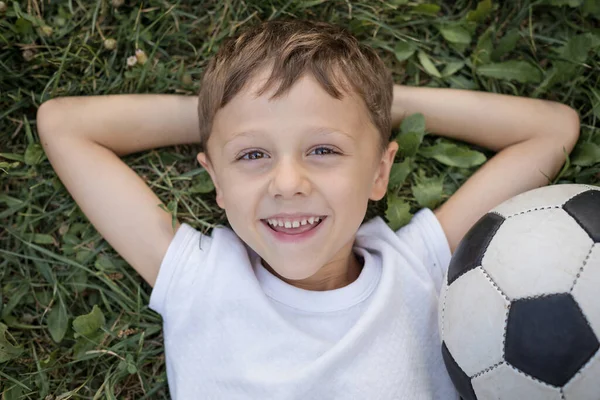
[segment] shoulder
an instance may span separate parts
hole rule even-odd
[[[448,267],[451,256],[450,246],[440,223],[433,211],[427,208],[423,208],[414,215],[409,223],[398,230],[393,232],[379,216],[363,224],[357,234],[356,244],[360,247],[365,247],[379,252],[383,255],[393,257],[394,255],[405,259],[412,264],[416,264],[427,269],[440,282]],[[410,265],[414,268],[418,266]]]
[[[186,223],[182,223],[173,238],[170,244],[162,264],[164,264],[175,258],[188,255],[193,252],[201,256],[207,253],[208,251],[221,245],[226,246],[235,246],[240,242],[239,238],[229,227],[218,225],[206,232],[204,232]]]
[[[218,254],[229,254],[236,253],[235,248],[245,251],[241,241],[230,228],[219,226],[214,228],[210,234],[205,234],[185,223],[182,222],[170,243],[159,269],[157,278],[150,299],[150,308],[164,315],[169,307],[168,303],[176,304],[174,299],[185,298],[186,294],[195,291],[194,287],[200,284],[205,274],[219,258]]]
[[[361,239],[366,240],[370,238],[396,242],[399,240],[403,242],[409,242],[423,240],[431,243],[438,244],[442,247],[446,246],[449,252],[448,242],[440,223],[433,211],[427,208],[423,208],[416,213],[412,218],[409,223],[398,230],[394,231],[387,225],[381,217],[376,217],[362,224],[357,233],[357,239]]]

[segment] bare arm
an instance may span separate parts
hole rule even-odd
[[[57,123],[50,135],[67,134],[85,138],[104,147],[121,156],[150,149],[180,144],[196,143],[200,142],[197,111],[197,98],[192,96],[164,95],[110,95],[104,96],[69,97],[53,99],[43,104],[38,113],[38,124]]]
[[[140,177],[121,160],[119,156],[152,148],[199,141],[197,109],[197,99],[192,97],[157,95],[121,95],[113,96],[61,98],[45,102],[38,111],[37,122],[41,142],[54,169],[76,202],[97,230],[126,261],[153,287],[162,260],[179,224],[173,229],[170,215],[158,206],[162,203]]]
[[[478,145],[499,152],[462,185],[456,193],[435,211],[446,234],[452,251],[456,249],[460,241],[473,224],[488,211],[509,198],[528,190],[548,184],[548,179],[556,176],[565,160],[563,149],[570,153],[575,145],[579,136],[579,117],[574,109],[558,103],[513,96],[462,90],[408,87],[396,85],[394,89],[394,101],[392,109],[393,125],[398,125],[404,116],[419,112],[424,114],[428,130],[436,134]]]

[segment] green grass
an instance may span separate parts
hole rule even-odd
[[[223,39],[246,25],[270,18],[291,17],[327,20],[347,27],[364,42],[374,46],[394,73],[395,81],[402,84],[466,88],[556,100],[571,105],[580,112],[582,128],[581,140],[555,183],[600,183],[600,7],[595,0],[494,1],[491,10],[473,1],[459,0],[426,5],[421,1],[388,0],[338,1],[165,1],[151,0],[136,6],[132,0],[116,9],[109,1],[6,1],[9,7],[0,14],[0,298],[0,392],[5,400],[26,399],[168,398],[160,316],[148,309],[150,289],[97,233],[55,176],[39,145],[34,115],[41,102],[57,96],[120,93],[196,93],[202,70]],[[490,153],[429,135],[400,136],[406,149],[398,157],[388,200],[370,206],[368,216],[387,213],[392,224],[400,226],[422,205],[435,206],[451,195]],[[204,173],[196,166],[194,146],[183,146],[130,155],[125,161],[140,174],[179,219],[205,231],[226,219],[216,206]],[[150,57],[146,64],[127,67],[126,60],[139,47]],[[104,39],[116,39],[116,50],[104,48]]]

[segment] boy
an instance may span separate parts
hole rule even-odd
[[[486,211],[521,192],[547,184],[564,162],[563,148],[570,152],[578,140],[578,114],[567,106],[545,101],[466,91],[394,86],[390,74],[376,54],[340,28],[323,23],[271,21],[259,25],[224,44],[205,71],[198,99],[163,95],[136,95],[56,99],[45,103],[38,112],[38,131],[50,162],[78,204],[105,239],[153,286],[149,307],[162,314],[169,386],[173,399],[451,399],[458,398],[442,362],[437,325],[437,297],[451,255],[466,232]],[[389,136],[405,115],[423,112],[429,131],[499,151],[438,210],[421,209],[407,226],[394,233],[378,218],[361,225],[369,201],[383,198],[398,145]],[[157,206],[161,201],[118,156],[157,147],[198,142],[203,146],[197,158],[215,183],[217,204],[225,210],[232,229],[217,228],[207,237],[184,223],[172,227],[170,215]]]

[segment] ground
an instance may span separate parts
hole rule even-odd
[[[292,1],[274,0],[178,1],[87,1],[5,0],[0,2],[0,227],[0,374],[0,391],[5,399],[121,399],[168,398],[160,316],[148,309],[150,288],[97,234],[56,177],[39,144],[35,121],[36,109],[45,100],[59,96],[119,93],[196,93],[203,68],[222,40],[246,25],[270,18],[306,18],[330,21],[345,26],[363,42],[375,47],[393,73],[396,84],[466,88],[556,100],[573,106],[581,115],[582,137],[555,183],[600,183],[600,6],[596,0],[436,1]],[[393,227],[401,227],[420,206],[434,207],[444,201],[492,153],[423,133],[417,115],[397,133],[404,150],[398,154],[387,199],[369,207],[369,216],[384,215]],[[215,204],[210,182],[195,161],[196,146],[180,146],[131,155],[124,158],[148,183],[178,219],[205,231],[224,221],[225,215]]]

